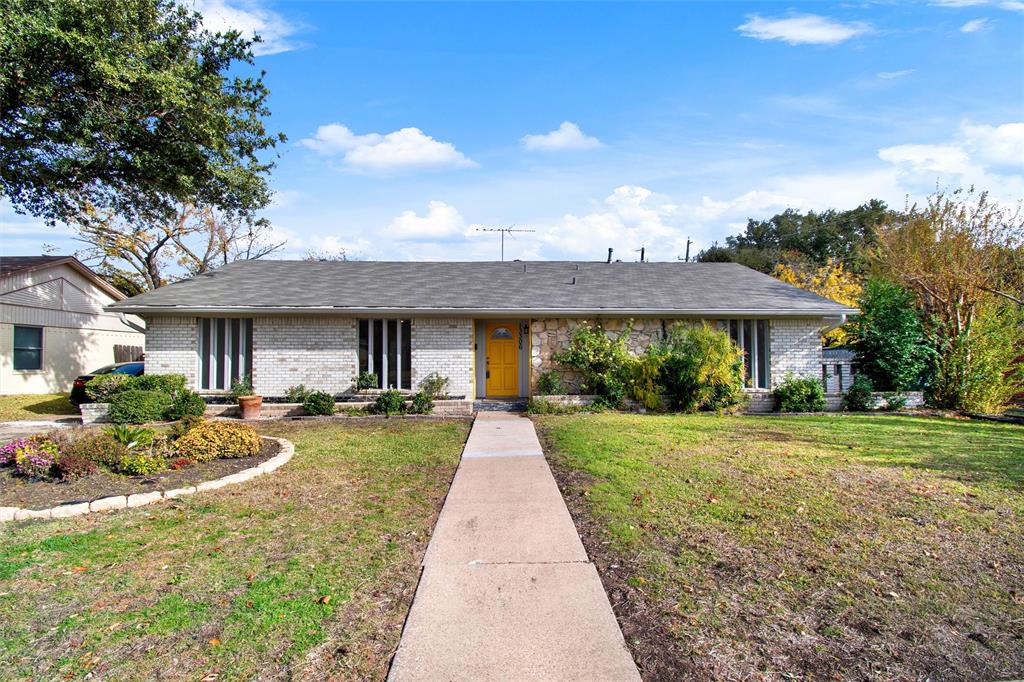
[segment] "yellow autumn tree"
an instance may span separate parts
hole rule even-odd
[[[856,307],[862,292],[862,283],[860,277],[848,270],[842,262],[830,259],[825,266],[807,268],[781,263],[775,266],[772,275],[782,281],[848,306]],[[848,334],[842,326],[823,334],[823,343],[827,346],[843,346],[848,340]]]

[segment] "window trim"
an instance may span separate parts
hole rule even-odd
[[[12,370],[18,372],[39,372],[43,370],[45,358],[45,327],[37,325],[12,325]],[[31,368],[19,368],[15,366],[18,350],[29,350],[38,351],[39,357],[38,366]],[[17,329],[30,329],[39,331],[39,347],[17,346]]]
[[[245,376],[253,380],[253,354],[254,318],[244,317],[201,317],[196,319],[196,390],[208,393],[225,393],[230,391],[232,382]],[[223,380],[223,387],[217,387],[218,380]],[[239,322],[236,335],[235,321]],[[239,369],[236,375],[236,359]],[[237,358],[234,357],[237,344]]]

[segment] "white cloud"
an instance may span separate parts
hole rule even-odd
[[[878,154],[879,158],[893,164],[907,167],[915,172],[931,171],[941,173],[951,173],[958,174],[964,172],[969,163],[969,158],[965,150],[957,146],[949,145],[925,144],[902,144],[881,149]]]
[[[1003,0],[1002,2],[990,0],[933,0],[932,4],[939,6],[953,8],[962,8],[982,6],[995,6],[1007,11],[1024,12],[1024,3],[1020,0]]]
[[[426,215],[420,216],[411,210],[404,211],[392,220],[386,231],[387,235],[398,240],[425,241],[449,238],[465,233],[466,229],[464,221],[458,210],[454,207],[442,201],[433,200],[428,203]]]
[[[343,154],[344,163],[352,169],[380,172],[384,172],[415,168],[439,168],[444,167],[457,168],[478,167],[476,163],[457,150],[453,144],[436,140],[415,127],[404,128],[387,134],[371,133],[357,136],[345,125],[334,123],[319,127],[314,137],[301,140],[302,145],[326,155]]]
[[[528,134],[522,138],[521,142],[525,149],[533,151],[579,150],[596,148],[602,145],[596,137],[585,135],[577,124],[565,120],[556,130],[543,134]]]
[[[792,45],[808,44],[835,45],[870,31],[870,26],[862,22],[843,23],[823,16],[811,14],[795,14],[782,18],[767,18],[756,14],[748,15],[746,23],[736,28],[744,36],[762,40],[780,40]]]
[[[1024,12],[1024,2],[1017,0],[1013,0],[1009,1],[1003,2],[998,5],[1003,9],[1009,11]]]
[[[980,18],[968,21],[961,26],[959,30],[965,33],[973,33],[985,28],[988,24],[988,18]]]
[[[985,125],[971,125],[968,121],[964,121],[960,128],[966,146],[977,153],[980,162],[988,165],[1024,167],[1024,122],[1009,123],[997,126]]]
[[[908,76],[914,73],[916,69],[904,69],[902,70],[880,72],[876,74],[878,78],[886,80],[896,79]]]
[[[230,30],[238,30],[247,40],[259,35],[261,41],[253,45],[253,53],[258,56],[275,54],[293,50],[301,46],[291,38],[299,30],[299,26],[285,19],[280,15],[262,6],[254,0],[195,0],[193,8],[203,16],[203,27],[212,32],[224,32]]]

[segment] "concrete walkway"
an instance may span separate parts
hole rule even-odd
[[[629,653],[597,573],[588,558],[546,462],[531,420],[508,413],[478,413],[425,557],[422,576],[388,680],[640,680],[637,669]]]

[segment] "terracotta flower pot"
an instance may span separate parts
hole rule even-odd
[[[262,402],[262,397],[254,395],[252,396],[241,396],[237,398],[241,413],[241,418],[245,420],[257,419],[260,417]]]

